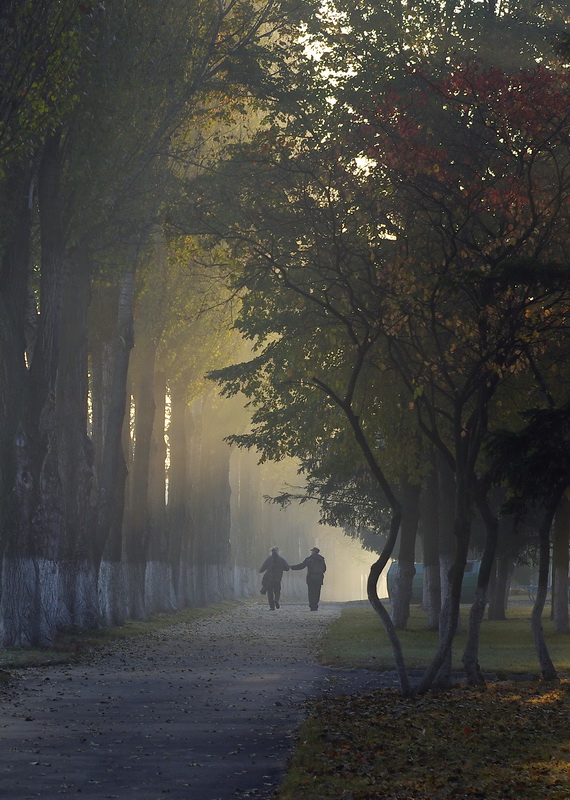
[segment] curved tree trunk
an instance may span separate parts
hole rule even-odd
[[[359,418],[346,403],[340,403],[353,430],[355,438],[370,469],[373,476],[384,493],[392,511],[389,535],[380,557],[371,567],[367,582],[367,594],[369,601],[383,623],[391,644],[394,660],[400,683],[400,688],[403,696],[407,696],[411,693],[411,689],[400,642],[390,616],[378,596],[377,586],[380,576],[393,552],[398,536],[402,515],[402,509],[370,447],[365,435],[361,427]]]
[[[388,539],[379,559],[371,566],[367,583],[367,594],[369,602],[382,621],[390,642],[396,669],[399,678],[401,694],[406,697],[411,694],[411,689],[400,642],[389,614],[379,598],[377,590],[378,580],[389,559],[395,545],[400,526],[401,512],[397,506],[393,511]]]

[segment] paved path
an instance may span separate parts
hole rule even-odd
[[[63,797],[133,800],[228,800],[236,798],[268,798],[281,777],[308,697],[328,692],[345,692],[379,685],[379,674],[323,668],[315,662],[316,644],[331,621],[339,615],[343,604],[325,602],[315,614],[302,604],[287,605],[272,613],[264,602],[254,602],[188,625],[178,625],[97,651],[89,661],[77,665],[27,669],[16,673],[16,681],[3,693],[0,715],[0,798],[8,800],[58,800]]]

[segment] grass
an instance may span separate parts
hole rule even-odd
[[[529,631],[531,606],[519,606],[509,609],[509,620],[483,623],[480,660],[485,671],[517,679],[492,681],[485,690],[457,684],[452,690],[435,692],[413,698],[403,698],[392,689],[351,696],[332,697],[312,702],[284,780],[275,800],[406,800],[567,800],[570,796],[570,681],[564,679],[554,684],[520,679],[520,675],[536,674],[538,669]],[[322,660],[326,663],[344,667],[393,668],[388,641],[371,607],[352,603],[331,627],[323,643]],[[408,666],[416,669],[427,665],[437,643],[436,634],[428,632],[422,610],[414,607],[409,629],[401,637]],[[544,622],[550,653],[560,673],[570,670],[570,637],[553,635],[549,619]],[[458,635],[455,667],[459,667],[464,634]]]
[[[347,606],[342,615],[330,628],[321,648],[321,661],[325,664],[350,668],[393,669],[393,659],[387,636],[379,619],[368,603],[352,603]],[[531,604],[509,606],[507,621],[483,621],[481,630],[480,663],[483,670],[504,677],[514,673],[538,675],[539,669],[530,629]],[[437,648],[437,633],[428,631],[425,612],[418,606],[412,606],[408,630],[399,633],[408,669],[421,669],[427,665]],[[568,635],[558,636],[553,633],[552,623],[545,613],[543,625],[548,646],[552,659],[561,673],[570,673],[570,639]],[[461,658],[465,643],[469,607],[463,606],[461,631],[455,639],[454,652],[454,669],[461,669]]]

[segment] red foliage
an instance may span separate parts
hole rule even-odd
[[[404,94],[390,90],[371,109],[361,109],[357,122],[357,144],[372,164],[398,187],[412,192],[419,207],[432,213],[434,208],[452,210],[455,226],[469,227],[469,235],[465,234],[465,243],[481,254],[495,258],[523,249],[526,255],[536,255],[537,245],[544,257],[547,248],[556,247],[556,224],[566,218],[570,195],[570,81],[568,76],[539,66],[535,70],[508,73],[496,68],[487,69],[471,64],[453,68],[442,80],[434,81],[420,74],[417,89]]]

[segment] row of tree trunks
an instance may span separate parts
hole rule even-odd
[[[42,268],[39,292],[40,312],[30,325],[30,275],[31,207],[28,196],[29,173],[14,175],[22,205],[13,210],[12,241],[4,251],[0,272],[0,430],[2,457],[0,464],[1,528],[0,639],[5,646],[52,645],[59,630],[71,625],[82,628],[121,623],[127,617],[234,596],[235,592],[230,523],[230,448],[223,442],[216,410],[203,400],[200,415],[190,413],[187,397],[189,374],[167,386],[166,373],[155,368],[156,343],[140,336],[138,367],[129,372],[133,345],[133,312],[139,249],[127,251],[115,274],[93,283],[87,253],[67,248],[61,185],[64,163],[61,137],[52,135],[42,154],[38,195]],[[171,399],[169,474],[166,484],[166,395]],[[135,436],[130,435],[131,397],[135,412]]]
[[[22,208],[13,245],[2,267],[2,293],[10,329],[1,392],[5,412],[3,432],[3,489],[2,550],[2,593],[0,611],[2,619],[2,639],[5,644],[40,644],[52,642],[56,631],[64,625],[92,626],[98,622],[97,579],[92,542],[95,503],[93,450],[87,435],[87,311],[89,303],[89,273],[66,251],[61,188],[62,152],[61,137],[56,132],[45,143],[39,173],[40,236],[42,268],[37,339],[27,348],[24,337],[28,319],[29,212]]]
[[[447,539],[448,548],[440,544],[446,539],[439,519],[450,521],[453,509],[449,499],[454,497],[455,481],[453,473],[440,460],[438,469],[434,469],[423,484],[422,513],[424,561],[424,587],[423,604],[428,614],[428,623],[440,631],[440,648],[415,691],[426,691],[433,683],[442,687],[449,685],[451,670],[451,642],[458,629],[459,619],[453,612],[463,575],[467,551],[464,546],[455,550],[455,560],[450,570],[442,569],[442,587],[448,585],[441,593],[431,585],[433,575],[427,567],[448,563],[452,542],[469,541],[470,515],[466,506],[463,515],[463,531],[456,530],[453,540]],[[479,499],[479,509],[485,528],[485,542],[474,600],[470,610],[466,644],[462,659],[467,680],[471,685],[484,684],[484,679],[478,659],[480,628],[487,606],[490,588],[492,601],[488,617],[492,619],[505,619],[510,580],[517,553],[526,541],[522,533],[514,528],[512,518],[499,516],[504,497],[500,491],[488,498],[483,494]],[[532,632],[543,678],[550,680],[556,679],[557,675],[546,646],[542,624],[542,619],[547,593],[550,559],[550,544],[552,532],[552,615],[557,633],[568,632],[568,580],[570,524],[570,502],[563,497],[544,511],[539,528],[539,575],[538,590],[532,617]],[[403,510],[399,561],[404,561],[404,570],[399,563],[396,592],[392,593],[392,621],[401,620],[400,629],[406,626],[405,604],[399,592],[407,593],[408,609],[412,586],[415,533],[403,523],[407,513],[410,521],[415,517],[418,505],[416,492],[403,492]],[[440,596],[444,602],[441,615],[437,609]],[[497,508],[490,506],[491,499]]]

